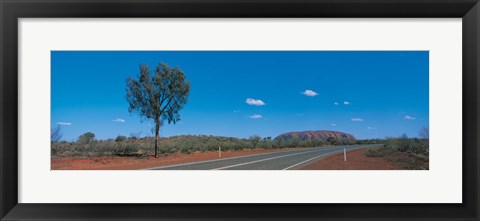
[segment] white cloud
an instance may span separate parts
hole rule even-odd
[[[302,94],[303,94],[310,97],[316,96],[319,94],[314,91],[310,90],[305,90]]]
[[[334,102],[334,105],[339,105],[339,102]]]
[[[262,100],[258,100],[251,98],[247,98],[246,101],[246,103],[250,105],[261,106],[265,105],[265,104]]]
[[[333,126],[337,126],[336,125],[335,123],[333,123],[329,125]]]
[[[249,118],[254,119],[259,119],[263,117],[262,115],[256,114],[252,114],[254,115],[250,115]]]
[[[239,110],[234,110],[233,113],[237,113],[241,111]]]
[[[111,120],[114,122],[123,123],[126,121],[123,119],[118,118],[114,120]]]
[[[343,105],[349,105],[351,103],[347,101],[342,102],[345,104]]]
[[[376,127],[368,127],[366,128],[371,130],[378,129]]]
[[[70,126],[73,124],[70,122],[57,122],[58,125],[66,126]]]
[[[355,122],[360,122],[365,121],[361,118],[352,118],[351,120]]]
[[[406,115],[402,118],[405,120],[414,120],[417,118],[407,115]]]

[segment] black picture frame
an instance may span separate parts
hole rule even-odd
[[[179,220],[271,220],[275,219],[290,220],[479,220],[479,107],[479,74],[480,6],[477,0],[145,0],[141,1],[129,0],[110,1],[74,0],[0,0],[1,30],[0,45],[1,49],[0,100],[1,107],[0,122],[0,214],[1,220]],[[209,17],[218,18],[235,17],[286,18],[299,17],[360,17],[381,18],[394,17],[423,18],[427,17],[436,18],[451,17],[462,18],[463,70],[462,80],[463,88],[463,155],[463,203],[459,204],[121,204],[28,204],[18,203],[18,70],[18,18],[60,18],[74,18],[78,17],[93,18],[174,17]]]

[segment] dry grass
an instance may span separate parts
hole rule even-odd
[[[412,170],[429,170],[429,157],[422,153],[402,152],[395,148],[389,148],[386,146],[381,146],[379,147],[375,147],[366,149],[364,153],[366,157],[379,158],[383,158],[405,169]]]

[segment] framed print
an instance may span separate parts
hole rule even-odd
[[[429,170],[428,51],[51,51],[51,170],[107,170],[124,169],[193,170],[340,170],[344,169],[359,170]],[[166,63],[150,64],[136,64],[158,58],[179,63],[179,67],[172,67]],[[169,72],[178,80],[177,88],[172,91],[169,87]],[[383,74],[388,71],[403,78],[389,78]],[[150,103],[150,96],[159,96],[160,102]],[[121,73],[139,72],[138,76],[121,76]],[[112,79],[108,86],[110,93],[105,90],[105,78]],[[98,69],[107,70],[99,80]],[[157,78],[165,79],[164,83],[158,84],[153,80]],[[149,88],[158,88],[150,95],[146,94]],[[151,80],[142,82],[143,77]],[[302,72],[302,78],[295,76]],[[384,101],[373,105],[379,99]],[[107,109],[105,103],[111,103]]]
[[[252,2],[224,1],[63,1],[40,1],[2,1],[1,69],[1,211],[1,220],[58,219],[72,220],[113,219],[143,220],[224,219],[266,220],[277,219],[360,220],[364,219],[415,220],[479,220],[478,85],[478,44],[479,6],[477,1],[332,1],[324,0],[300,1],[281,0]]]

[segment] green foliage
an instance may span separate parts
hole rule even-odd
[[[334,144],[342,145],[361,144],[382,144],[383,148],[381,152],[376,148],[369,148],[365,153],[369,156],[389,156],[398,153],[412,154],[418,159],[428,161],[429,149],[429,139],[409,138],[405,135],[396,138],[376,139],[349,141],[332,138],[326,140],[314,139],[307,140],[291,139],[273,139],[270,137],[261,138],[259,135],[255,135],[245,139],[232,137],[214,136],[204,136],[206,135],[194,136],[189,135],[187,136],[175,136],[159,139],[159,154],[166,155],[180,153],[188,154],[201,152],[218,151],[219,146],[224,151],[238,151],[255,148],[291,148],[314,147],[323,147],[330,146]],[[89,132],[80,136],[77,142],[52,142],[51,151],[53,157],[73,156],[83,157],[94,156],[134,156],[141,157],[153,154],[154,150],[155,137],[139,137],[139,134],[132,135],[125,140],[125,136],[119,136],[114,140],[112,139],[95,141],[95,134]]]
[[[179,112],[187,102],[190,89],[190,82],[186,81],[186,76],[182,70],[177,67],[171,69],[166,63],[159,63],[152,76],[148,65],[140,65],[140,73],[137,79],[129,77],[126,81],[127,86],[126,91],[126,98],[129,104],[129,112],[136,112],[143,118],[154,120],[155,126],[155,157],[157,157],[157,147],[159,136],[159,129],[165,120],[168,124],[177,122],[181,119]]]
[[[336,144],[337,146],[340,142],[339,140],[334,137],[328,137],[327,140],[328,143],[335,146]]]
[[[139,149],[137,145],[133,142],[127,142],[119,143],[117,142],[115,146],[112,149],[112,154],[116,156],[141,156],[145,153],[147,153],[144,151],[139,151]]]
[[[249,139],[252,144],[253,148],[256,148],[261,139],[262,138],[258,135],[252,135],[254,136],[250,136]]]
[[[382,143],[384,144],[385,148],[390,149],[395,151],[411,153],[417,154],[421,154],[425,156],[429,156],[429,139],[409,138],[405,135],[403,135],[398,138],[389,138],[385,139]]]
[[[370,147],[372,148],[367,148],[364,153],[368,157],[381,157],[383,156],[382,152],[379,147]]]
[[[270,136],[268,137],[263,138],[261,145],[265,148],[272,148],[273,146],[272,138]]]
[[[116,137],[115,141],[118,142],[122,142],[126,140],[127,139],[126,136],[124,136],[120,135]]]
[[[411,143],[406,134],[402,134],[398,140],[397,139],[398,150],[402,152],[405,152],[409,150],[411,146]]]
[[[381,157],[399,166],[404,169],[424,170],[429,168],[428,143],[428,139],[408,138],[402,135],[401,137],[397,138],[388,138],[384,140],[385,145],[382,146],[370,147],[365,150],[365,156],[370,157]],[[400,148],[401,145],[404,145],[408,139],[409,148]],[[405,149],[405,151],[400,151]]]
[[[384,141],[384,139],[366,139],[364,140],[358,140],[354,143],[359,144],[382,144]]]
[[[78,142],[81,143],[89,143],[95,140],[95,134],[91,132],[86,132],[88,133],[85,133],[80,136],[79,135]]]
[[[144,156],[154,154],[154,147],[155,137],[145,137],[133,139],[128,138],[122,142],[118,142],[114,140],[100,140],[88,143],[82,142],[62,142],[52,143],[52,153],[53,157],[72,156],[86,157],[89,156]],[[239,151],[254,148],[251,138],[243,139],[231,137],[213,136],[207,136],[203,135],[197,136],[192,136],[175,136],[164,138],[160,138],[159,147],[159,154],[166,155],[178,153],[187,153],[185,154],[200,152],[217,151],[220,146],[223,151]],[[290,148],[313,147],[321,147],[327,144],[325,141],[318,140],[300,141],[298,140],[284,141],[273,140],[268,138],[255,138],[258,142],[255,148]]]

